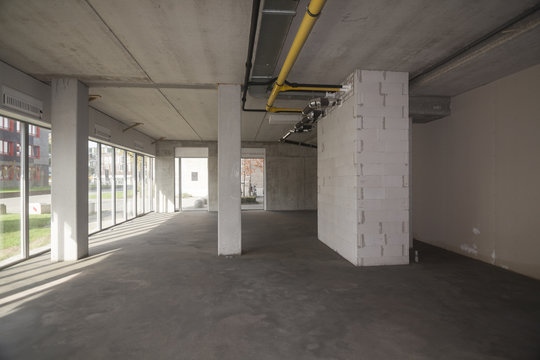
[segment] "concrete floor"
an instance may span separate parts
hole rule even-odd
[[[538,359],[540,355],[540,282],[448,252],[420,244],[422,263],[405,266],[370,268],[355,268],[316,239],[316,212],[270,212],[242,212],[245,256],[233,258],[216,257],[216,214],[204,212],[148,215],[92,236],[91,257],[78,262],[50,264],[44,255],[0,272],[0,359],[364,359]]]

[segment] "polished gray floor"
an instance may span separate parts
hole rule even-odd
[[[395,267],[355,268],[316,240],[316,212],[273,212],[251,211],[242,214],[245,255],[229,259],[216,256],[217,214],[194,212],[179,214],[151,214],[93,236],[91,242],[91,257],[79,262],[50,264],[45,255],[0,272],[0,358],[6,359],[540,359],[540,282],[426,245],[418,244],[422,258],[422,263]]]

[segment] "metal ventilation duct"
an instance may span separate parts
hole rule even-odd
[[[265,0],[264,7],[261,12],[261,18],[256,51],[250,81],[253,82],[266,82],[272,79],[283,47],[298,6],[299,0]],[[251,85],[249,89],[249,94],[254,97],[265,98],[268,96],[267,91],[270,85],[255,86]]]

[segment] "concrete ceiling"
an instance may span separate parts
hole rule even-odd
[[[91,93],[102,95],[91,106],[126,123],[142,122],[141,131],[155,138],[186,140],[215,140],[217,136],[217,83],[242,83],[249,36],[251,0],[54,0],[0,0],[0,59],[44,81],[57,77],[76,77],[89,84]],[[404,71],[417,74],[491,31],[534,5],[537,0],[462,0],[444,1],[418,0],[396,1],[329,0],[289,77],[291,81],[318,83],[341,83],[355,68]],[[454,95],[540,62],[540,26],[431,81],[413,86],[412,93],[430,95]],[[268,114],[247,112],[242,114],[242,136],[244,140],[261,141],[275,141],[285,133],[289,126],[268,125]],[[303,14],[294,18],[283,49],[276,49],[280,54],[276,75],[302,18]],[[248,98],[248,108],[263,108],[265,99]],[[300,0],[299,11],[304,9],[309,0]],[[307,139],[312,135],[298,135],[299,139]]]
[[[447,57],[535,5],[538,0],[455,0],[449,1],[415,0],[402,1],[390,0],[374,1],[328,1],[324,9],[289,76],[290,81],[332,84],[340,83],[355,69],[401,71],[409,72],[413,76],[433,64]],[[540,26],[527,37],[512,39],[513,56],[502,53],[495,56],[501,69],[508,68],[513,72],[540,63]],[[453,96],[477,86],[456,87],[446,79],[432,84],[428,95],[446,95]],[[466,79],[472,74],[469,70],[456,69],[455,73],[459,78]],[[484,77],[486,83],[504,76],[495,71]],[[291,30],[285,43],[285,49],[289,48],[295,35]],[[297,29],[302,19],[297,15],[290,29]],[[478,57],[474,69],[483,67],[485,59]],[[278,62],[277,74],[286,57],[285,51]],[[298,8],[303,10],[310,0],[301,0]]]

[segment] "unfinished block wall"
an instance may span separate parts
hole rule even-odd
[[[318,123],[318,205],[319,239],[335,250],[352,263],[361,266],[407,264],[409,243],[409,129],[408,102],[408,73],[357,70],[349,80],[353,85],[353,94],[346,99],[341,107],[335,109]]]

